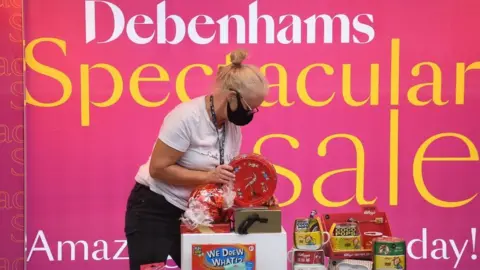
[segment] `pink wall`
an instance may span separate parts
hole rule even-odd
[[[0,269],[24,269],[24,151],[23,98],[22,39],[22,18],[21,1],[9,0],[0,0],[0,110]]]
[[[126,266],[126,251],[120,252],[123,244],[123,217],[126,199],[138,166],[147,159],[164,115],[173,107],[186,98],[208,93],[217,66],[224,63],[227,52],[239,47],[250,50],[249,62],[266,68],[272,87],[267,106],[263,107],[253,123],[244,129],[243,152],[260,151],[276,164],[280,177],[277,195],[284,206],[283,223],[290,233],[294,218],[308,214],[313,207],[321,213],[356,211],[359,204],[374,200],[380,209],[388,212],[394,234],[409,241],[409,264],[412,269],[473,269],[477,266],[476,229],[480,223],[477,215],[480,167],[478,154],[480,129],[475,118],[480,112],[480,66],[478,1],[437,1],[401,0],[383,1],[307,0],[295,5],[290,1],[148,1],[136,2],[119,0],[96,4],[96,25],[87,11],[92,1],[45,0],[26,2],[27,117],[28,265],[31,269],[107,269]],[[178,44],[162,44],[162,7],[168,15],[178,15],[177,19],[187,22],[198,15],[208,15],[213,23],[192,28]],[[135,31],[123,31],[114,41],[103,43],[113,32],[112,5],[117,12],[117,26],[122,25],[118,19],[124,16],[127,27],[132,16],[142,13],[150,17],[152,25],[135,25]],[[325,40],[323,23],[317,22],[317,31],[309,32],[308,17],[323,14],[343,16],[347,28],[341,29],[339,18],[331,30],[334,39],[329,44],[328,23]],[[217,20],[235,13],[246,19],[245,44],[237,45],[235,23],[230,24],[231,30],[222,32]],[[281,44],[285,36],[281,30],[293,21],[291,16],[279,23],[281,17],[288,14],[299,19],[298,29],[293,28],[296,44]],[[270,45],[264,36],[270,32],[262,21],[254,32],[254,12],[272,17],[275,27]],[[151,65],[140,75],[162,79],[136,84],[134,73],[146,64]],[[171,18],[166,26],[167,39],[172,40],[177,29]],[[145,39],[154,34],[147,44],[134,44],[134,33]],[[200,37],[211,37],[212,41],[200,46]],[[67,241],[78,242],[72,255]],[[265,135],[270,139],[258,147]],[[292,38],[291,29],[286,32],[286,38]],[[256,32],[259,44],[252,44]],[[222,37],[229,39],[227,44],[222,43]],[[198,22],[210,22],[203,17]]]

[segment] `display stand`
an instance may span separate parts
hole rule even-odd
[[[390,236],[392,235],[387,214],[384,212],[379,212],[374,205],[364,205],[361,212],[344,213],[324,214],[321,216],[322,226],[325,231],[330,231],[333,224],[345,222],[352,220],[359,224],[362,241],[362,248],[357,250],[335,250],[333,246],[333,239],[326,246],[326,256],[328,256],[331,261],[348,259],[361,260],[372,260],[373,255],[371,245],[368,249],[364,245],[367,241],[364,234],[366,232],[377,232],[384,236]]]
[[[192,270],[192,258],[193,254],[192,250],[192,246],[202,244],[213,244],[217,245],[226,244],[238,244],[255,245],[256,252],[255,257],[255,269],[258,270],[272,269],[279,270],[287,270],[287,235],[283,227],[281,233],[256,233],[241,235],[231,232],[228,233],[211,231],[198,233],[182,233],[181,237],[182,253],[182,270]]]

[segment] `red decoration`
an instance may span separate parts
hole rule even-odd
[[[235,205],[242,207],[249,207],[262,206],[271,199],[275,191],[277,183],[277,175],[274,166],[266,159],[262,156],[257,154],[249,154],[245,155],[241,155],[233,159],[230,164],[234,169],[235,176],[234,191],[236,192]]]
[[[182,234],[189,234],[210,233],[229,233],[232,231],[230,223],[220,223],[216,224],[212,224],[211,227],[202,226],[198,226],[197,228],[192,229],[187,226],[188,225],[182,224],[180,225],[180,229]]]
[[[350,259],[370,259],[372,256],[372,249],[365,246],[365,238],[363,235],[366,232],[378,232],[385,236],[390,236],[392,235],[387,214],[384,212],[380,212],[373,204],[368,206],[363,206],[361,212],[339,213],[323,214],[321,217],[322,227],[324,231],[331,231],[331,226],[335,223],[354,222],[358,224],[359,229],[362,234],[363,245],[361,250],[355,250],[345,251],[333,250],[332,241],[329,241],[325,248],[326,254],[331,260]]]
[[[209,184],[197,187],[192,193],[189,200],[189,205],[194,201],[200,203],[205,206],[206,206],[208,215],[212,218],[213,222],[221,222],[222,215],[221,211],[224,203],[224,191],[221,186],[213,184]]]

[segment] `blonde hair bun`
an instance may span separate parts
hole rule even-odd
[[[230,53],[230,60],[232,64],[233,65],[238,66],[242,64],[242,63],[248,55],[248,53],[246,50],[238,49]]]

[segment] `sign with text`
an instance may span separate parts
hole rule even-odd
[[[232,269],[236,266],[238,267],[242,266],[244,269],[255,270],[256,246],[255,244],[246,245],[242,244],[200,244],[196,245],[192,245],[192,261],[191,270],[217,270]]]
[[[238,48],[249,50],[248,63],[258,65],[270,81],[270,93],[251,124],[243,128],[242,153],[254,152],[264,155],[275,164],[279,182],[276,194],[283,208],[283,224],[289,234],[294,220],[316,210],[320,213],[357,212],[360,205],[375,204],[388,214],[393,235],[406,239],[409,264],[413,269],[473,269],[477,264],[477,230],[480,220],[477,216],[480,166],[480,128],[475,117],[480,114],[480,36],[475,34],[480,18],[475,11],[480,9],[480,2],[472,0],[457,2],[440,1],[433,5],[425,0],[382,1],[304,0],[292,6],[291,1],[255,0],[226,1],[170,0],[147,1],[105,0],[37,1],[27,0],[25,6],[26,129],[27,159],[27,257],[29,269],[102,269],[127,266],[127,253],[123,227],[126,202],[139,166],[147,161],[165,115],[177,104],[210,93],[218,67],[229,63],[228,53]],[[175,268],[171,260],[166,267]]]

